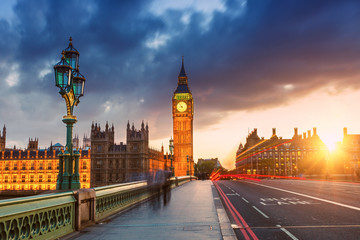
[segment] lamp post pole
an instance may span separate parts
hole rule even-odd
[[[56,188],[59,190],[80,189],[79,160],[80,155],[77,149],[74,153],[72,142],[72,132],[73,126],[77,121],[76,116],[73,115],[73,108],[79,104],[79,99],[84,93],[85,78],[79,71],[79,67],[78,63],[79,59],[79,52],[72,46],[72,39],[70,36],[68,48],[62,51],[62,56],[61,61],[54,66],[55,76],[55,85],[60,88],[59,92],[66,102],[67,114],[62,120],[66,125],[66,144],[65,151],[59,154],[59,171]]]
[[[170,156],[171,164],[171,175],[173,178],[174,174],[173,161],[173,147],[174,149],[173,140],[171,136],[171,140],[170,138],[169,143]]]
[[[189,155],[187,155],[187,175],[189,175]]]

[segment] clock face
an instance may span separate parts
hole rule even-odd
[[[187,107],[187,104],[184,102],[179,102],[177,105],[177,109],[179,112],[183,112],[186,111]]]

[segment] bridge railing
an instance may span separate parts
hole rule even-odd
[[[148,186],[146,181],[133,182],[106,186],[59,193],[48,194],[4,200],[0,200],[0,239],[55,239],[90,225],[126,208],[145,200],[151,197],[158,192]],[[193,176],[185,176],[179,177],[171,178],[171,188],[181,185],[197,178]]]
[[[96,197],[95,216],[95,220],[98,221],[114,213],[122,210],[134,204],[142,201],[152,196],[150,190],[149,192],[147,181],[137,181],[139,182],[134,182],[107,186],[94,188]]]
[[[75,203],[76,201],[73,192],[67,192],[63,193],[57,193],[12,199],[2,200],[0,202],[0,239],[54,239],[72,232],[75,230]]]

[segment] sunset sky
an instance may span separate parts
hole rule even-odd
[[[171,98],[175,88],[183,54],[190,88],[194,97],[194,159],[218,157],[226,168],[234,167],[236,149],[253,128],[258,128],[259,137],[269,138],[273,127],[277,129],[278,136],[291,139],[294,127],[298,127],[300,134],[317,126],[319,136],[331,147],[342,138],[343,127],[348,127],[348,133],[360,133],[360,1],[286,0],[205,0],[189,1],[151,0],[111,1],[89,0],[83,1],[1,0],[0,5],[0,126],[7,125],[7,146],[25,148],[29,137],[38,138],[40,147],[49,147],[50,141],[65,143],[65,126],[61,120],[66,113],[65,103],[55,88],[53,66],[61,59],[61,51],[68,46],[68,39],[72,35],[74,47],[80,52],[80,71],[86,78],[85,95],[74,111],[78,119],[74,132],[82,138],[85,133],[89,135],[91,123],[96,122],[104,126],[107,120],[114,124],[116,142],[125,141],[125,128],[128,120],[139,128],[142,120],[149,123],[151,146],[160,149],[163,143],[165,148],[172,133]]]

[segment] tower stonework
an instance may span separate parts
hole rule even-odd
[[[6,128],[4,124],[3,130],[2,134],[0,129],[0,151],[5,151],[6,141]]]
[[[194,169],[193,166],[193,125],[194,107],[193,98],[190,90],[188,86],[188,78],[185,71],[184,64],[184,60],[183,58],[180,72],[178,76],[178,84],[176,89],[173,95],[172,102],[173,129],[174,143],[174,170],[175,176],[184,176],[189,174],[193,174]]]
[[[38,138],[33,138],[35,139],[29,138],[29,142],[28,145],[27,150],[34,151],[38,149]]]

